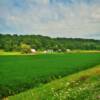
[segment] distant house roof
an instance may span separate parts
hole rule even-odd
[[[37,51],[35,49],[31,49],[31,53],[32,51],[33,53]]]

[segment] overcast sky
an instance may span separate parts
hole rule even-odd
[[[64,37],[71,38],[69,37],[80,38],[89,38],[100,39],[100,0],[0,0],[0,33],[4,33],[3,34],[7,33],[16,34],[14,33],[21,34],[36,34],[47,35],[53,37]]]

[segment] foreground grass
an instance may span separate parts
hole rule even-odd
[[[100,100],[100,65],[98,66],[97,66],[93,68],[89,69],[85,71],[82,71],[78,73],[62,78],[42,86],[38,88],[32,89],[26,92],[18,94],[19,95],[12,96],[4,99],[7,100]]]
[[[79,53],[75,53],[73,54],[48,54],[42,55],[44,54],[38,55],[31,55],[11,56],[0,56],[0,98],[18,93],[34,87],[40,86],[42,84],[52,81],[52,80],[78,72],[92,67],[98,64],[100,64],[100,56],[99,52],[98,54],[92,53],[94,54],[86,53],[85,54]]]

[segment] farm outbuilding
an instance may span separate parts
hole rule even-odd
[[[36,53],[36,50],[35,49],[31,49],[31,53]]]

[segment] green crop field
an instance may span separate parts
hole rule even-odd
[[[100,100],[100,65],[96,66],[93,67],[95,68],[90,68],[86,70],[82,71],[79,72],[71,75],[65,76],[64,78],[58,79],[44,85],[37,88],[34,88],[24,92],[18,94],[13,96],[10,96],[4,99],[5,100]]]
[[[60,77],[66,76],[70,74],[75,73],[82,70],[87,69],[89,68],[97,65],[100,64],[100,53],[71,53],[67,54],[49,54],[31,55],[15,55],[9,56],[11,55],[4,56],[0,56],[0,98],[10,95],[12,95],[28,89],[31,88],[42,85],[43,84],[48,82],[57,78],[62,78]]]

